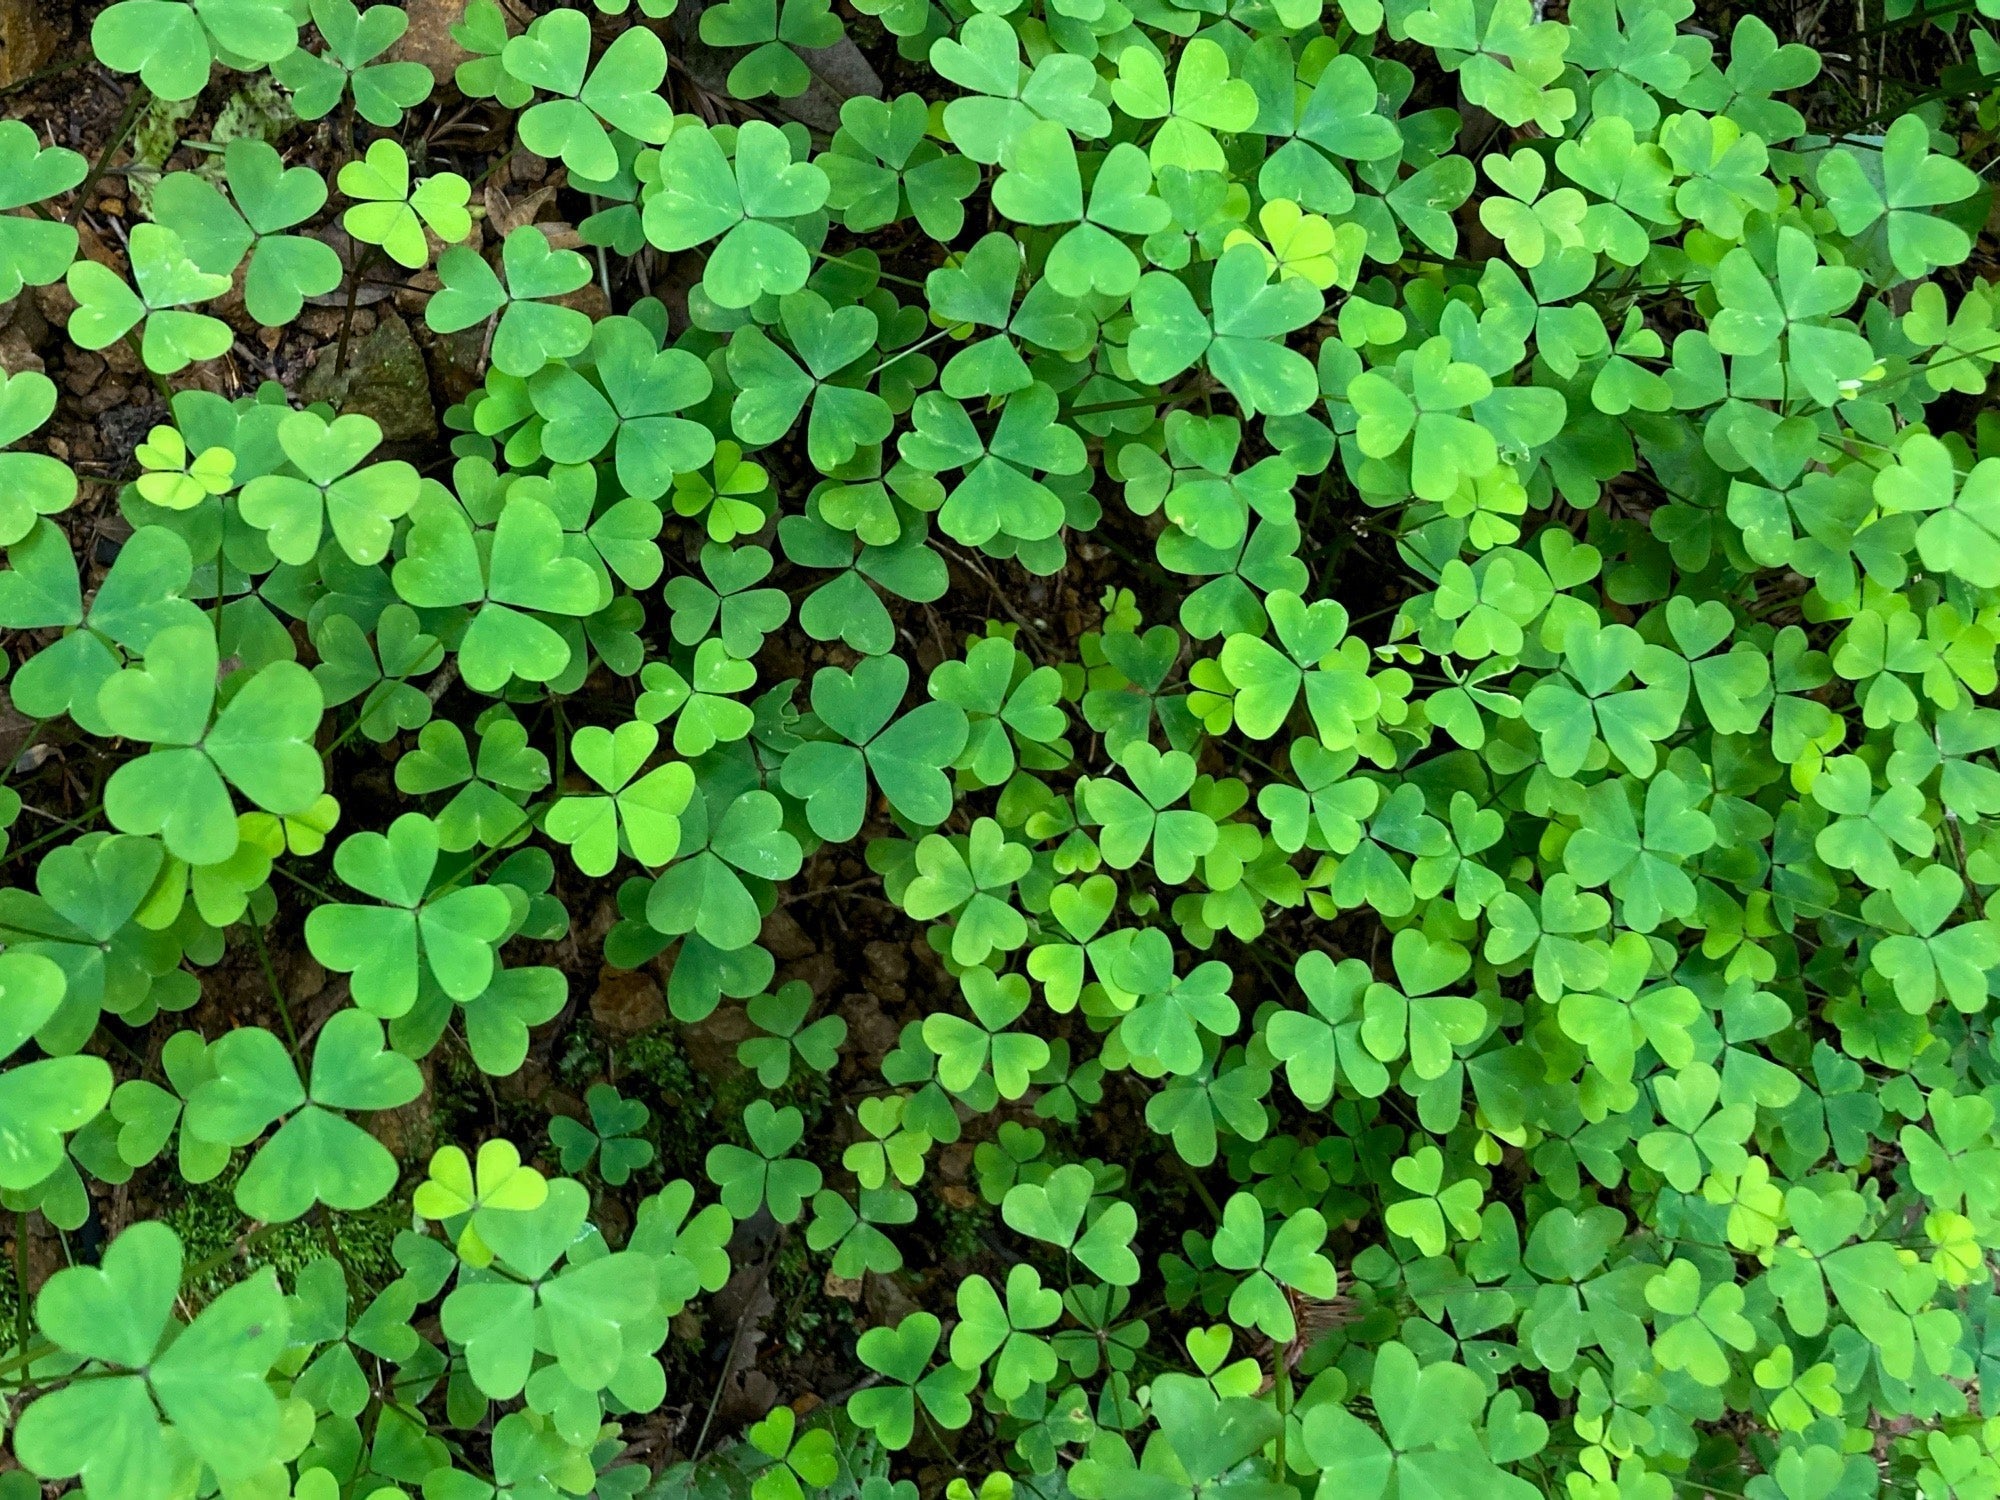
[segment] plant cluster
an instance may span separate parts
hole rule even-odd
[[[320,130],[307,154],[248,139],[160,180],[121,254],[81,257],[71,200],[104,166],[0,122],[0,294],[65,284],[72,345],[127,345],[171,400],[116,487],[116,560],[91,552],[74,472],[37,442],[59,390],[35,370],[0,384],[0,601],[15,712],[107,768],[73,817],[0,787],[14,839],[0,916],[0,1201],[18,1224],[6,1440],[21,1469],[99,1500],[720,1496],[1037,1496],[1080,1500],[1988,1496],[2000,1482],[2000,1060],[1991,1019],[2000,988],[2000,423],[1992,181],[2000,79],[1995,0],[1882,15],[1962,57],[1935,90],[1828,121],[1801,113],[1823,59],[1748,10],[1717,26],[1689,0],[725,0],[672,20],[673,0],[523,12],[468,0],[454,78],[395,57],[406,14],[344,0],[116,0],[90,30],[97,62],[169,102],[265,69]],[[662,974],[674,1028],[741,1005],[747,1101],[670,1177],[652,1107],[601,1071],[541,1136],[474,1126],[405,1162],[387,1123],[460,1058],[491,1090],[573,1006],[563,955],[595,882],[616,900],[601,959]],[[424,292],[427,329],[481,348],[445,454],[392,447],[370,416],[211,379],[246,319],[276,329],[374,279]],[[779,1407],[732,1442],[669,1339],[774,1234],[835,1281],[900,1283],[860,1332],[844,1399]],[[822,889],[843,852],[951,980],[866,1067],[834,997],[780,978],[765,935],[779,905]],[[417,107],[444,89],[491,110],[590,207],[574,236],[494,226]],[[78,1230],[118,1187],[157,1205],[179,1184],[224,1183],[244,1223],[233,1249],[194,1265],[161,1211],[30,1287],[30,1226]],[[818,135],[782,110],[851,29],[893,80]],[[953,1147],[982,1229],[955,1267],[922,1260]],[[407,1216],[387,1279],[343,1263],[340,1224],[385,1206]],[[243,1261],[270,1228],[305,1222],[327,1251],[284,1273]],[[663,1408],[694,1410],[663,1477],[627,1452]],[[668,73],[694,32],[729,61],[726,99]],[[968,634],[939,624],[955,579],[1005,614]],[[1035,601],[1088,576],[1087,617],[1068,633]],[[305,956],[336,976],[330,1013],[290,993]],[[605,293],[674,271],[682,303]],[[257,1025],[211,1003],[249,974]]]

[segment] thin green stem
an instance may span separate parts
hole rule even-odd
[[[78,222],[88,203],[93,190],[108,168],[112,157],[125,143],[135,126],[140,113],[152,96],[149,88],[141,83],[135,85],[123,113],[85,180],[77,189],[76,197],[66,221],[73,226]]]
[[[294,1061],[303,1073],[305,1065],[299,1037],[281,986],[269,957],[260,926],[253,918],[248,925],[258,960],[274,1000],[278,1007]]]

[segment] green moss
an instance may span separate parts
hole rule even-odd
[[[827,1295],[824,1290],[825,1259],[809,1251],[801,1235],[792,1235],[776,1252],[770,1272],[770,1288],[779,1313],[768,1325],[795,1355],[831,1346],[846,1347],[858,1331],[855,1305]]]
[[[939,1225],[939,1248],[941,1258],[947,1260],[971,1259],[986,1249],[986,1236],[991,1225],[992,1213],[982,1200],[973,1209],[957,1210],[939,1198],[933,1206],[933,1213]]]
[[[178,1201],[161,1217],[182,1239],[186,1264],[192,1268],[214,1260],[213,1268],[189,1280],[184,1290],[198,1305],[265,1265],[275,1267],[287,1280],[311,1262],[337,1249],[357,1300],[369,1296],[400,1274],[392,1249],[395,1234],[408,1223],[408,1205],[391,1202],[360,1213],[322,1212],[291,1224],[265,1227],[236,1256],[229,1253],[250,1227],[233,1198],[233,1173],[206,1183],[183,1185]]]
[[[729,1118],[730,1105],[712,1093],[692,1067],[672,1025],[662,1025],[631,1039],[617,1051],[619,1085],[628,1095],[642,1099],[652,1109],[657,1130],[659,1170],[668,1178],[683,1176],[700,1183],[707,1149],[717,1138],[717,1121]]]
[[[663,1096],[688,1097],[700,1093],[694,1073],[675,1031],[669,1026],[658,1026],[631,1039],[617,1052],[620,1070],[647,1079]]]

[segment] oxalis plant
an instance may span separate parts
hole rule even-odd
[[[0,787],[0,1204],[13,1218],[0,1373],[10,1499],[76,1489],[89,1500],[552,1500],[553,1496],[1008,1500],[1639,1500],[1990,1496],[2000,1484],[2000,764],[2000,299],[1992,175],[2000,154],[2000,4],[1860,5],[1855,19],[1659,0],[842,0],[451,5],[452,77],[410,59],[401,8],[326,0],[119,0],[94,12],[87,44],[131,108],[91,156],[0,122],[0,292],[47,310],[69,344],[142,363],[165,406],[116,472],[71,472],[58,382],[25,366],[0,383],[0,604],[17,758]],[[437,444],[391,442],[369,412],[242,380],[241,350],[305,347],[342,374],[384,287],[472,382]],[[267,72],[305,126],[185,150],[120,235],[76,228],[146,97],[203,110]],[[620,1042],[596,1000],[658,982],[666,1014]],[[896,962],[865,1004],[853,937],[879,927]],[[811,1375],[744,1378],[774,1335]],[[496,191],[536,159],[542,223]]]

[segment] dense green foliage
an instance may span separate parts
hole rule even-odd
[[[78,1229],[114,1185],[155,1206],[214,1182],[242,1217],[198,1260],[162,1209],[22,1294],[4,1370],[13,1458],[95,1500],[682,1495],[914,1494],[1131,1500],[1991,1496],[2000,1480],[2000,1049],[2000,709],[1999,290],[1988,280],[2000,3],[1878,22],[1950,42],[1963,61],[1910,107],[1813,123],[1793,103],[1822,60],[1747,11],[1719,37],[1676,0],[1252,0],[725,0],[698,17],[742,107],[680,109],[671,0],[517,17],[469,0],[454,80],[393,56],[407,17],[343,0],[118,0],[95,18],[95,57],[164,101],[268,68],[332,158],[242,138],[158,182],[122,256],[81,257],[66,197],[98,172],[16,120],[1,132],[0,294],[66,281],[74,346],[128,345],[172,398],[116,496],[130,533],[106,568],[65,525],[79,482],[36,442],[59,392],[32,370],[0,386],[0,601],[15,710],[110,757],[91,806],[17,831],[0,905],[0,1199],[18,1224]],[[600,957],[562,893],[616,890],[602,960],[664,975],[670,1034],[741,1005],[744,1093],[681,1139],[586,1057],[575,1109],[510,1140],[473,1112],[406,1162],[382,1122],[460,1068],[489,1097]],[[414,270],[430,331],[479,340],[481,384],[450,413],[450,452],[385,451],[380,425],[269,384],[233,402],[196,382],[238,335]],[[846,1386],[709,1441],[715,1376],[669,1349],[670,1331],[776,1237],[837,1283],[875,1278]],[[837,997],[778,980],[767,924],[842,845],[953,980],[864,1079]],[[420,107],[445,88],[493,106],[589,207],[580,247],[488,223],[476,179],[432,166]],[[830,137],[776,119],[850,27],[874,36],[905,92],[846,100]],[[639,256],[686,291],[591,317],[578,293]],[[940,1160],[956,1146],[972,1244],[941,1253]],[[1092,612],[1074,641],[1035,603],[1088,562]],[[953,640],[937,622],[954,576],[1007,616]],[[623,1455],[664,1407],[681,1420],[664,1479]],[[286,992],[300,949],[339,978],[311,1021]],[[374,1212],[399,1224],[387,1272],[355,1259]],[[771,669],[778,639],[819,646],[802,678]],[[253,1272],[240,1258],[298,1223],[312,1231]]]

